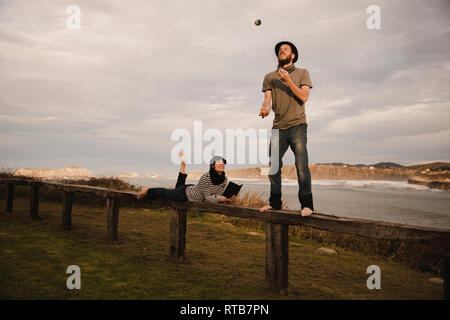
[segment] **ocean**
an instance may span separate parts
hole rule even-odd
[[[418,226],[450,230],[450,192],[407,183],[408,181],[358,180],[312,180],[312,189],[315,211],[320,213],[344,217],[349,217],[397,223]],[[232,181],[243,185],[241,194],[250,191],[262,194],[263,199],[269,200],[270,184],[268,179],[243,179],[233,178]],[[297,197],[298,189],[297,180],[283,179],[282,184],[283,200],[291,210],[300,210],[300,205]],[[145,178],[123,179],[130,183],[139,186],[164,187],[173,188],[176,182],[176,178],[154,177],[156,178]],[[187,179],[186,183],[196,183],[198,179]]]

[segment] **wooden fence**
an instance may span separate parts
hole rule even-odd
[[[258,209],[240,206],[221,204],[216,205],[204,202],[187,202],[183,203],[164,200],[152,200],[151,203],[161,206],[166,206],[170,208],[170,258],[176,261],[184,262],[186,243],[186,216],[187,210],[192,209],[235,217],[261,220],[266,222],[266,241],[265,276],[268,287],[286,295],[288,291],[288,256],[289,242],[288,231],[290,225],[296,225],[307,226],[323,230],[360,236],[377,239],[398,240],[439,246],[445,248],[445,256],[442,271],[444,283],[444,293],[447,300],[450,296],[449,284],[450,254],[450,230],[441,230],[377,221],[340,217],[316,213],[303,218],[298,212],[286,210],[276,210],[260,213]],[[66,184],[9,178],[0,178],[0,184],[7,184],[6,207],[6,212],[13,212],[14,185],[25,185],[30,186],[30,214],[32,218],[39,219],[39,188],[44,185],[55,190],[63,191],[62,229],[70,231],[72,223],[72,201],[74,192],[81,192],[95,194],[106,199],[106,224],[107,238],[111,241],[118,241],[118,223],[120,200],[124,199],[137,201],[137,193],[80,185]]]

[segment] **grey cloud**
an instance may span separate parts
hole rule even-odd
[[[147,168],[149,164],[170,172],[171,133],[178,128],[192,129],[194,120],[202,120],[205,128],[217,128],[224,132],[228,128],[271,128],[270,120],[256,117],[262,101],[261,85],[264,75],[275,69],[276,60],[273,48],[277,40],[290,39],[300,48],[300,60],[297,66],[310,70],[314,87],[308,107],[310,162],[338,161],[373,162],[369,159],[402,161],[449,158],[449,147],[445,136],[449,107],[450,25],[448,1],[378,1],[382,16],[382,30],[367,31],[365,10],[371,1],[337,3],[332,1],[232,1],[172,1],[168,2],[146,1],[76,1],[81,8],[82,28],[78,31],[68,30],[65,25],[67,1],[11,1],[3,2],[0,11],[0,120],[1,148],[7,148],[9,156],[0,160],[34,167],[33,159],[49,167],[78,161],[92,170],[120,168]],[[424,105],[419,114],[408,113],[418,105]],[[263,24],[257,28],[252,22],[259,17]],[[427,137],[435,142],[428,144]]]

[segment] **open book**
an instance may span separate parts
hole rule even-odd
[[[237,195],[242,187],[242,185],[239,185],[231,181],[229,181],[223,193],[223,196],[230,198],[234,195],[238,196]]]

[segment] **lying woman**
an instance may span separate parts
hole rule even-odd
[[[223,157],[217,156],[213,157],[210,162],[210,170],[202,175],[196,185],[190,184],[186,185],[185,183],[187,175],[185,172],[185,162],[182,151],[180,152],[181,166],[175,189],[159,188],[143,188],[138,194],[137,198],[140,199],[144,198],[149,199],[165,198],[174,201],[186,202],[187,201],[197,202],[206,201],[214,204],[231,202],[235,200],[236,196],[231,198],[227,198],[222,195],[228,183],[228,179],[225,174],[225,169],[226,161]]]

